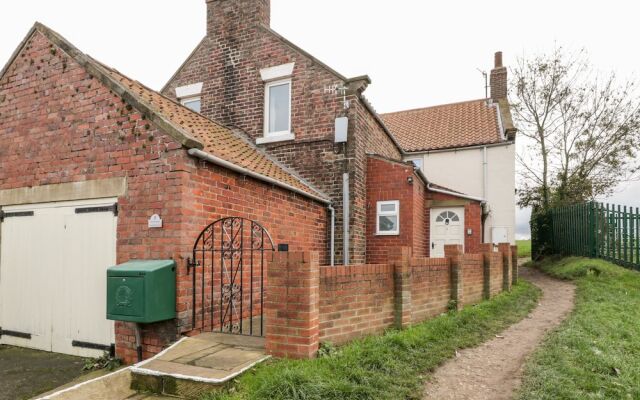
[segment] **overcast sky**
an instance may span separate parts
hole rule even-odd
[[[639,6],[630,1],[587,2],[583,1],[441,1],[437,2],[408,0],[382,1],[360,0],[272,0],[272,28],[346,76],[368,75],[374,80],[366,94],[380,113],[484,97],[484,81],[478,69],[491,70],[494,51],[503,50],[506,66],[516,58],[552,49],[555,43],[572,48],[586,48],[593,63],[602,70],[614,70],[622,76],[640,75],[640,58],[637,48],[640,29],[637,21]],[[155,89],[160,89],[205,34],[205,0],[121,0],[99,1],[77,0],[22,0],[4,4],[0,19],[0,65],[5,63],[35,21],[39,21],[62,34],[84,52]],[[622,186],[611,200],[640,207],[640,183]],[[518,212],[518,236],[528,235],[528,216],[526,212]]]

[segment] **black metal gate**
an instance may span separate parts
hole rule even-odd
[[[252,336],[264,336],[264,315],[263,304],[267,256],[275,250],[272,240],[267,230],[257,222],[238,217],[230,217],[215,221],[202,231],[195,243],[192,257],[189,261],[189,271],[192,275],[193,304],[192,327],[200,330]]]

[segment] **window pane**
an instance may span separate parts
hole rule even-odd
[[[269,87],[269,133],[278,132],[289,132],[290,130],[289,126],[290,104],[289,91],[290,83]]]
[[[396,210],[396,205],[394,204],[381,204],[380,209],[381,212],[395,212]]]
[[[382,232],[392,232],[397,230],[398,223],[397,218],[397,216],[379,216],[379,231]]]
[[[201,109],[201,99],[197,98],[199,99],[188,100],[183,102],[183,106],[184,105],[188,108],[196,112],[200,113]]]

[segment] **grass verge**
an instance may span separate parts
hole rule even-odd
[[[385,399],[420,399],[427,373],[454,355],[457,349],[473,346],[486,340],[526,316],[537,303],[540,292],[538,288],[526,282],[521,282],[509,293],[504,293],[489,301],[432,319],[402,331],[392,330],[381,336],[372,336],[329,351],[324,351],[325,355],[313,360],[277,360],[260,366],[235,381],[224,392],[207,395],[204,399],[228,400],[233,399],[251,400],[258,399],[280,400]]]
[[[605,261],[581,258],[556,258],[532,265],[557,278],[574,280],[577,286],[575,311],[555,332],[553,332],[527,362],[523,384],[519,394],[519,399],[640,399],[640,288],[640,274],[617,266]]]
[[[517,240],[516,243],[518,251],[518,257],[521,258],[530,258],[531,256],[531,240]]]

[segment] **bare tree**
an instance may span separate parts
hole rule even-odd
[[[527,139],[526,152],[517,156],[521,167],[521,182],[519,192],[519,204],[545,210],[554,205],[572,204],[608,194],[621,182],[635,179],[640,163],[636,158],[640,143],[640,102],[634,81],[619,82],[614,73],[604,75],[596,72],[588,61],[584,51],[569,53],[557,47],[551,54],[537,56],[530,59],[519,59],[516,67],[512,69],[513,78],[510,93],[513,112],[520,134]]]

